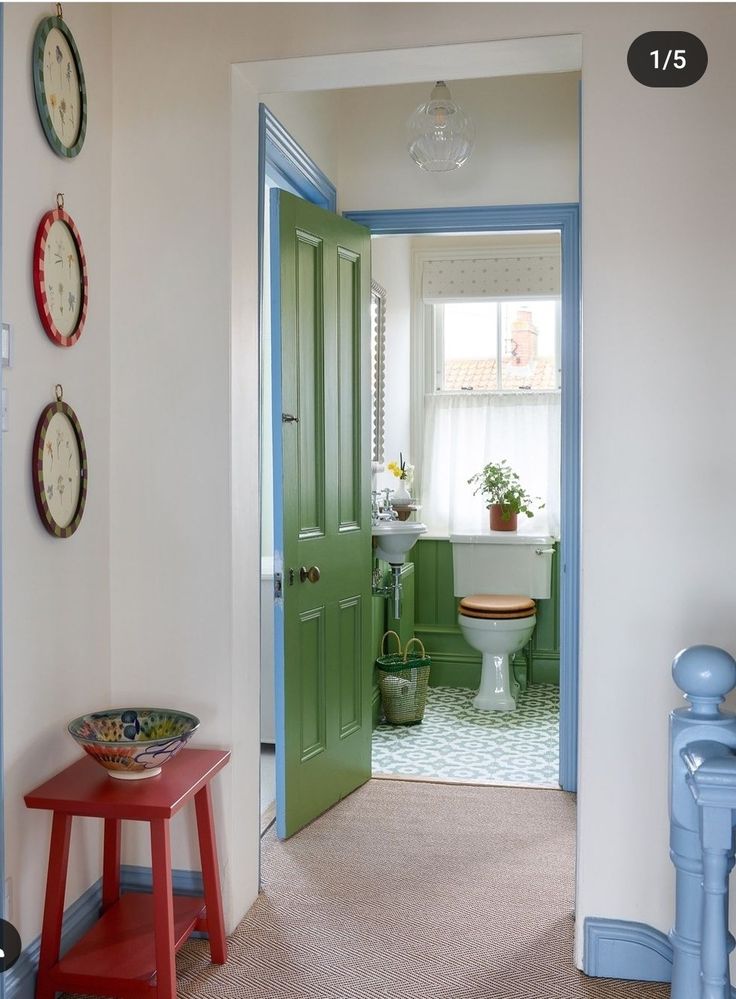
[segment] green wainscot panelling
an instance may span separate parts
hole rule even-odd
[[[480,682],[480,655],[466,643],[457,624],[457,599],[454,595],[452,549],[449,540],[420,539],[410,553],[414,564],[415,633],[423,642],[432,659],[430,684],[434,686],[468,687],[477,688]],[[513,665],[518,681],[524,690],[529,683],[559,684],[559,550],[557,545],[552,568],[552,591],[550,599],[537,602],[537,622],[532,639],[528,646],[514,657]]]
[[[402,649],[410,639],[414,637],[415,569],[413,563],[406,563],[402,568],[401,576],[402,594],[401,614],[399,619],[395,619],[393,598],[374,594],[372,598],[372,640],[373,698],[372,702],[373,726],[377,725],[382,715],[380,703],[380,692],[373,667],[375,660],[381,653],[382,638],[386,631],[393,630],[401,637]],[[388,586],[391,580],[391,570],[387,563],[379,562],[381,586]],[[397,646],[394,637],[387,640],[386,651],[396,651]]]

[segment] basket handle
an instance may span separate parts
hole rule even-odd
[[[421,654],[422,658],[426,658],[426,651],[422,641],[415,637],[408,641],[405,647],[403,660],[407,663],[410,646],[415,643],[419,645],[421,649]]]
[[[401,640],[399,635],[394,631],[391,630],[384,633],[381,644],[381,656],[386,656],[385,647],[386,638],[392,635],[396,638],[398,645],[398,655],[401,656]]]

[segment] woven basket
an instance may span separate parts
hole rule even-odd
[[[402,655],[400,637],[392,630],[382,636],[381,655],[376,661],[379,687],[381,694],[383,710],[387,723],[395,725],[411,725],[420,723],[424,715],[431,661],[427,655],[422,642],[415,638],[408,641]],[[385,649],[386,640],[391,634],[395,637],[400,651],[392,654],[386,654]],[[418,645],[422,652],[411,650],[413,645]]]

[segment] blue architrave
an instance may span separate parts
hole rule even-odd
[[[561,297],[562,301],[561,486],[561,565],[560,756],[560,783],[563,789],[573,791],[577,789],[580,556],[581,504],[580,334],[581,326],[580,303],[581,296],[579,207],[577,203],[365,211],[346,211],[345,217],[364,225],[375,235],[541,230],[559,230],[561,239],[562,276]]]
[[[261,211],[263,211],[263,193],[265,189],[266,172],[283,188],[312,203],[331,211],[336,211],[336,188],[329,179],[264,104],[259,103],[259,184]]]

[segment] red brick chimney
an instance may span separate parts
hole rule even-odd
[[[537,356],[538,332],[532,320],[532,313],[530,309],[523,307],[517,311],[516,318],[512,321],[510,334],[505,340],[505,354],[504,361],[514,366],[528,366]]]

